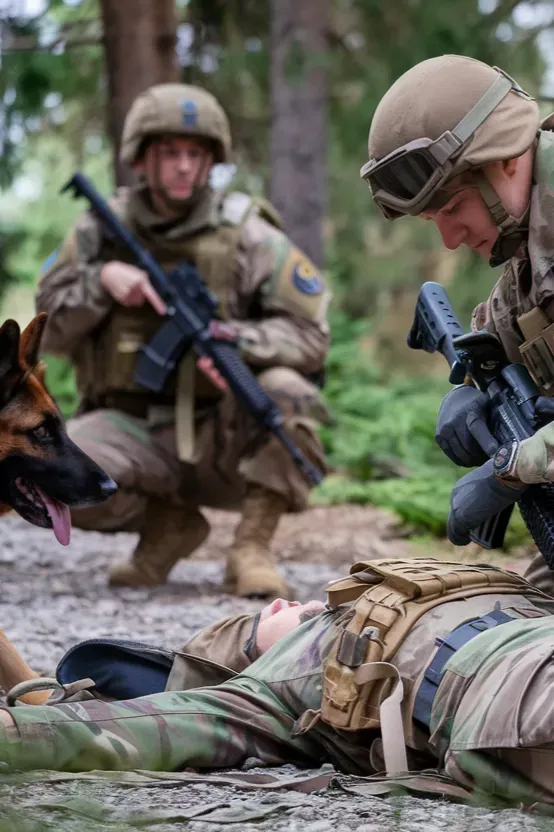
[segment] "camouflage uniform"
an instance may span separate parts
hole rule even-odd
[[[525,363],[543,396],[554,396],[554,283],[552,267],[554,236],[551,223],[554,187],[554,115],[541,122],[538,105],[505,71],[464,56],[444,55],[418,63],[396,81],[379,103],[371,125],[368,144],[370,161],[361,169],[379,208],[388,219],[427,211],[439,212],[457,192],[470,187],[477,188],[498,231],[489,262],[494,266],[504,264],[504,271],[487,301],[476,308],[471,321],[473,330],[485,328],[499,337],[511,362]],[[479,395],[474,398],[474,410],[468,414],[469,394],[451,391],[439,416],[437,439],[445,453],[457,464],[469,467],[482,464],[485,448],[477,441],[476,424],[486,421],[487,409]],[[525,161],[533,164],[532,177],[524,166],[516,191],[526,199],[530,188],[530,201],[520,217],[513,217],[483,170],[487,164],[522,158],[526,153]],[[547,458],[553,455],[554,432],[546,430],[523,444],[519,467],[523,482],[536,482],[541,470],[542,481],[551,479]],[[539,553],[526,575],[532,582],[553,594],[554,576]]]
[[[528,237],[506,265],[488,300],[475,308],[472,319],[472,329],[477,330],[485,328],[499,337],[511,362],[524,362],[533,375],[543,395],[552,396],[554,391],[554,357],[552,336],[550,330],[554,330],[554,276],[551,265],[554,248],[554,235],[550,222],[554,190],[554,120],[551,115],[543,124],[538,138],[534,161],[533,182],[528,219],[529,227]],[[512,474],[517,480],[527,483],[550,482],[554,480],[554,431],[552,425],[546,425],[531,438],[521,443]],[[554,575],[539,552],[526,572],[526,577],[543,590],[552,593],[554,586]],[[552,381],[548,380],[549,369],[552,373]]]
[[[92,701],[39,707],[21,706],[10,711],[17,726],[0,734],[0,758],[13,769],[30,770],[38,767],[65,771],[151,769],[165,772],[190,767],[204,769],[239,766],[249,757],[257,757],[269,766],[290,762],[307,765],[330,761],[341,771],[366,776],[384,768],[379,731],[342,732],[316,718],[322,702],[323,665],[341,630],[339,619],[344,619],[344,607],[331,611],[306,613],[304,622],[258,658],[254,645],[256,617],[242,616],[220,622],[192,639],[184,650],[234,668],[239,674],[216,686],[184,690],[201,679],[179,672],[171,674],[165,693],[119,702]],[[406,693],[402,706],[410,770],[437,766],[463,785],[483,788],[507,799],[554,802],[551,774],[554,721],[545,703],[550,699],[554,626],[551,616],[534,603],[538,596],[490,593],[440,604],[419,619],[391,660],[402,676]],[[515,620],[478,635],[458,650],[445,667],[432,710],[430,733],[411,722],[414,699],[424,672],[437,649],[437,641],[463,622],[490,612],[492,608],[506,610]]]
[[[121,489],[101,511],[93,508],[74,513],[74,523],[83,528],[104,531],[133,530],[142,534],[132,562],[112,570],[112,583],[154,584],[163,582],[177,559],[188,555],[206,538],[209,528],[199,506],[245,510],[228,564],[228,586],[240,594],[281,595],[288,591],[269,561],[268,546],[282,511],[301,511],[306,507],[309,486],[277,439],[266,439],[231,393],[222,394],[195,368],[192,356],[186,356],[162,393],[156,395],[134,384],[133,373],[140,346],[151,338],[161,323],[158,314],[149,306],[126,308],[116,302],[99,281],[103,265],[112,260],[129,262],[129,254],[104,234],[93,214],[81,216],[39,280],[36,308],[50,314],[43,344],[44,351],[69,357],[76,368],[83,413],[68,422],[70,437],[113,476]],[[240,354],[284,413],[286,430],[311,461],[323,471],[324,461],[316,427],[326,413],[312,378],[321,373],[328,342],[326,315],[329,296],[320,273],[283,233],[272,207],[237,191],[222,197],[206,186],[194,195],[194,205],[173,222],[155,213],[144,185],[122,190],[112,200],[112,208],[166,269],[186,260],[195,262],[207,283],[219,299],[219,314],[236,332]],[[180,85],[161,85],[140,96],[129,115],[123,139],[123,159],[132,163],[144,138],[164,132],[218,139],[216,161],[227,160],[229,148],[225,114],[205,91]],[[183,99],[198,105],[198,124],[180,122]]]

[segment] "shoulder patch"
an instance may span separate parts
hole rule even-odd
[[[324,320],[330,297],[330,293],[326,286],[324,277],[314,263],[284,235],[279,235],[273,242],[273,247],[275,259],[273,276],[265,304],[285,309],[292,313],[311,320]]]
[[[291,279],[293,284],[301,293],[309,295],[318,295],[322,293],[324,289],[324,285],[318,271],[313,263],[300,252],[292,252],[298,254],[297,262],[292,265]]]
[[[57,258],[61,248],[57,248],[49,255],[40,268],[39,275],[43,274],[53,265]]]
[[[315,296],[323,293],[325,289],[325,285],[319,270],[311,260],[298,248],[288,241],[288,250],[280,268],[281,276],[281,280],[288,283],[301,294]]]

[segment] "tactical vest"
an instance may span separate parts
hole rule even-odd
[[[552,184],[554,151],[554,117],[550,116],[542,123],[536,147],[534,165],[534,182],[531,193],[528,239],[519,254],[507,263],[501,280],[506,282],[510,288],[507,303],[498,305],[498,299],[492,301],[492,318],[511,360],[519,360],[511,353],[516,342],[522,360],[543,396],[554,396],[554,323],[551,319],[554,291],[551,263],[554,249],[554,232],[551,219],[551,207],[553,196]],[[515,320],[524,340],[521,344],[519,334],[514,332],[513,316],[517,312]]]
[[[157,397],[134,383],[133,376],[140,347],[151,339],[163,321],[148,303],[140,307],[127,308],[116,303],[109,316],[98,329],[79,349],[74,357],[78,389],[83,396],[92,402],[111,393],[138,395],[146,395],[151,402]],[[255,211],[273,225],[280,227],[280,217],[268,202],[239,192],[231,192],[222,201],[220,211],[220,225],[164,246],[163,242],[155,246],[141,239],[136,229],[132,229],[137,239],[147,247],[166,271],[186,261],[196,264],[209,289],[219,298],[218,316],[223,320],[228,319],[227,299],[232,285],[235,256],[247,218]],[[128,252],[112,240],[104,239],[98,258],[105,262],[116,259],[125,262],[132,262]],[[212,397],[219,394],[203,374],[197,372],[194,381],[194,396],[199,397]],[[177,373],[173,373],[159,399],[168,402],[175,400]],[[117,212],[124,223],[128,224],[125,208],[120,208]]]
[[[543,396],[554,396],[554,324],[540,308],[536,307],[530,311],[519,316],[517,322],[525,339],[519,348],[524,363]]]
[[[437,605],[455,600],[483,594],[515,594],[540,596],[539,592],[520,576],[491,566],[450,563],[431,558],[408,559],[384,559],[357,563],[351,568],[349,577],[332,582],[327,589],[329,606],[335,608],[345,603],[354,602],[336,624],[339,634],[325,662],[321,713],[320,718],[337,729],[348,731],[379,728],[381,724],[380,706],[390,695],[395,681],[391,674],[373,672],[375,664],[389,662],[420,617]]]

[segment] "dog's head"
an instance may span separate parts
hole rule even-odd
[[[66,546],[69,541],[71,525],[70,508],[100,503],[116,491],[116,486],[112,479],[70,440],[66,432],[63,417],[44,385],[45,366],[39,362],[40,342],[47,318],[44,313],[35,317],[22,333],[14,320],[7,320],[0,328],[0,515],[14,509],[27,521],[36,525],[53,529],[58,541]]]

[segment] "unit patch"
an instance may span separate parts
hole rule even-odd
[[[275,255],[275,266],[272,280],[264,299],[265,308],[271,307],[285,309],[292,314],[311,320],[324,321],[331,294],[326,287],[323,275],[305,254],[288,240],[284,234],[276,234],[272,242]]]
[[[39,274],[41,275],[48,271],[52,265],[53,265],[57,258],[59,253],[59,247],[50,254],[44,262],[40,270]]]
[[[312,295],[318,295],[322,293],[324,289],[324,284],[314,264],[309,259],[299,254],[299,262],[293,265],[292,272],[292,282],[295,288],[303,294]]]
[[[196,103],[191,100],[183,100],[182,105],[183,123],[185,127],[190,127],[192,128],[197,126],[197,116],[198,116]]]

